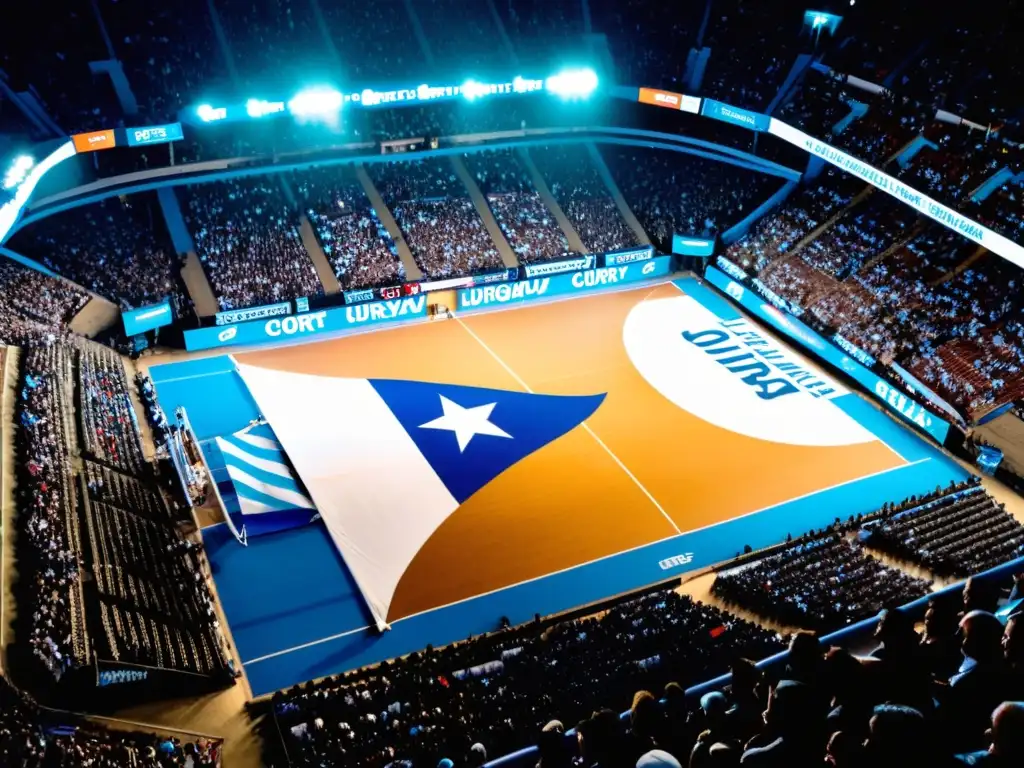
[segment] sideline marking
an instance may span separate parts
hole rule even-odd
[[[652,548],[697,532],[766,512],[818,494],[835,490],[842,487],[892,472],[903,471],[913,466],[933,461],[930,456],[907,464],[882,470],[814,491],[756,510],[650,542],[561,569],[482,593],[428,609],[390,621],[391,626],[402,622],[510,590],[541,580],[557,576],[647,548]],[[256,663],[328,642],[375,627],[369,625],[316,640],[291,648],[280,650],[248,662],[243,662],[243,665]]]
[[[196,379],[213,376],[217,376],[234,373],[234,369],[225,369],[221,370],[194,374],[190,375],[163,379],[157,379],[150,376],[155,386],[161,384]]]
[[[247,661],[242,662],[243,666],[253,665],[261,662],[267,660],[311,647],[338,639],[370,629],[376,626],[367,625],[337,634],[315,640],[290,648],[278,651]]]
[[[661,505],[611,449],[599,438],[586,421],[582,421],[581,426],[615,462],[641,491],[668,522],[678,535],[682,531]],[[475,340],[529,393],[536,394],[515,371],[460,318],[456,316],[454,320]]]

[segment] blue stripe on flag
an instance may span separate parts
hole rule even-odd
[[[267,425],[260,425],[254,428],[225,437],[218,437],[213,440],[230,481],[242,517],[294,512],[296,524],[308,522],[315,512],[315,507],[292,472],[283,452],[271,446],[278,445],[276,437]]]
[[[271,487],[306,496],[295,480],[283,478],[278,475],[263,471],[257,467],[237,461],[232,457],[225,455],[228,474],[234,482],[239,482],[238,473],[243,472],[257,481]]]
[[[262,514],[262,512],[246,512],[246,502],[250,502],[263,505],[269,508],[269,511],[281,511],[296,510],[295,505],[288,504],[271,496],[265,494],[243,483],[235,481],[235,488],[241,510],[243,515],[252,514]],[[312,514],[312,510],[308,511]]]
[[[236,436],[231,436],[219,439],[235,447],[240,451],[259,459],[280,463],[287,464],[286,458],[282,450],[278,449],[269,449],[256,446],[241,440]]]

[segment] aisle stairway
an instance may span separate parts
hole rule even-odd
[[[357,177],[380,220],[390,235],[398,251],[399,257],[404,267],[407,280],[413,281],[423,280],[424,274],[415,260],[400,228],[393,215],[361,163],[353,166]]]
[[[491,237],[501,257],[504,264],[507,268],[515,268],[519,266],[517,257],[508,243],[485,198],[472,175],[458,155],[450,155],[449,159],[455,172],[466,188],[477,212]]]
[[[325,295],[334,295],[341,292],[341,285],[316,236],[313,226],[306,215],[302,214],[300,218],[300,235],[304,246],[312,262],[324,291]]]
[[[634,234],[641,245],[651,245],[650,239],[626,201],[599,151],[594,143],[587,141],[586,147],[595,166],[624,220]]]
[[[542,175],[525,147],[519,147],[516,151],[534,186],[566,237],[570,250],[575,253],[586,253],[587,251],[579,235],[552,194]]]

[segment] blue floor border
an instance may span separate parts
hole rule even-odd
[[[829,524],[835,519],[871,512],[886,502],[896,501],[966,477],[966,471],[930,444],[857,395],[853,394],[836,399],[839,405],[906,460],[907,464],[804,496],[705,528],[688,532],[609,557],[394,622],[390,631],[380,634],[374,629],[359,592],[324,528],[318,524],[251,540],[248,547],[240,547],[224,525],[204,529],[204,538],[218,592],[254,694],[259,696],[314,678],[331,675],[412,652],[430,644],[439,646],[496,628],[502,615],[517,623],[568,610],[730,559],[748,545],[756,549]],[[163,407],[168,411],[184,404],[200,440],[239,430],[258,414],[229,357],[225,356],[153,366],[150,371]],[[724,318],[739,316],[734,307],[692,279],[678,285]],[[663,562],[681,556],[690,562],[662,568]]]

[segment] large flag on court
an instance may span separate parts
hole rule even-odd
[[[307,524],[317,517],[315,506],[292,471],[274,432],[267,423],[254,425],[225,437],[216,437],[215,442],[221,454],[233,493],[237,498],[240,529],[243,525],[246,537],[280,531]]]
[[[596,411],[605,395],[560,396],[403,380],[357,379],[290,373],[237,363],[237,369],[264,417],[268,420],[316,506],[332,538],[361,591],[379,628],[387,627],[389,607],[404,571],[435,531],[459,506],[509,467],[576,427]]]

